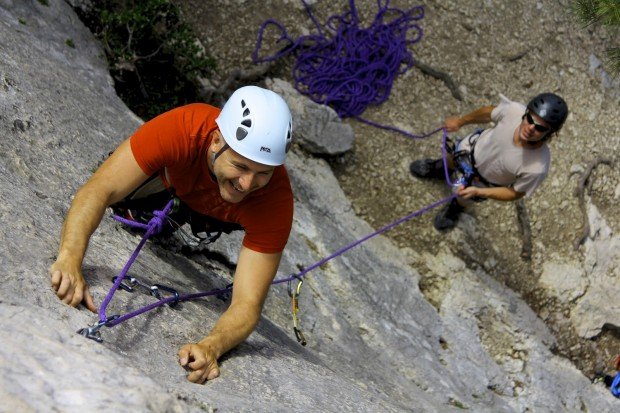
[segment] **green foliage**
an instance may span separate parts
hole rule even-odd
[[[38,0],[38,1],[41,5],[48,6],[49,6],[49,1],[47,0]]]
[[[620,0],[573,0],[570,7],[573,13],[586,27],[598,24],[605,26],[617,33],[620,26]],[[610,68],[612,73],[616,75],[620,75],[620,47],[616,46],[611,46],[606,51],[606,63]]]
[[[620,75],[620,47],[613,47],[606,50],[608,64],[610,65],[611,71],[617,75]]]
[[[115,82],[117,92],[132,110],[144,119],[149,119],[170,108],[198,100],[194,85],[195,80],[200,77],[208,77],[215,67],[215,62],[200,46],[190,27],[181,21],[178,9],[168,0],[100,0],[88,16],[81,16],[88,26],[103,43],[110,66],[110,70]]]
[[[26,20],[22,19],[23,18],[19,18],[18,21],[19,23],[23,25],[27,25],[27,24]]]
[[[73,40],[69,38],[65,42],[66,45],[72,48],[75,48],[75,44]]]
[[[461,402],[460,401],[453,398],[449,398],[449,404],[463,410],[468,410],[469,408]]]

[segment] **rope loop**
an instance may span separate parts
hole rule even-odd
[[[315,25],[318,33],[302,36],[296,40],[291,39],[283,25],[273,20],[266,20],[259,29],[256,47],[252,55],[253,61],[257,63],[273,61],[290,53],[296,55],[296,62],[293,69],[294,85],[299,92],[306,95],[314,102],[331,106],[341,118],[360,116],[369,105],[378,105],[384,102],[389,96],[395,77],[404,73],[413,66],[414,59],[407,47],[419,41],[423,34],[423,29],[416,23],[425,16],[423,6],[417,6],[405,11],[389,7],[389,0],[377,1],[378,11],[372,24],[365,28],[361,27],[354,0],[349,0],[350,10],[342,14],[329,17],[323,28],[314,17],[307,3],[302,0],[307,13]],[[274,26],[280,30],[280,36],[276,43],[287,41],[287,46],[271,56],[259,57],[265,30],[270,26]]]

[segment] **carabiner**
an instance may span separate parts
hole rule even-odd
[[[294,328],[294,332],[297,340],[302,346],[306,346],[307,342],[303,333],[301,330],[295,327]]]
[[[153,296],[160,300],[164,299],[159,290],[162,290],[172,294],[174,296],[174,300],[168,303],[169,306],[172,307],[176,306],[179,302],[179,293],[174,289],[170,287],[163,285],[159,284],[155,284],[150,287],[150,291]]]
[[[293,290],[291,280],[289,280],[288,285],[288,292],[291,299],[291,304],[293,324],[293,328],[297,341],[304,347],[307,343],[305,337],[301,329],[301,324],[300,320],[298,316],[299,308],[299,302],[298,298],[300,294],[302,283],[303,285],[303,279],[298,276],[294,276],[298,281],[297,287]]]
[[[129,292],[133,292],[134,290],[133,286],[137,285],[137,280],[134,278],[127,275],[126,274],[123,278],[129,280],[129,285],[125,284],[124,281],[119,284],[119,288],[125,291]],[[119,276],[114,276],[112,279],[112,283],[115,283],[118,277]]]
[[[99,329],[104,326],[107,326],[108,323],[120,317],[120,315],[114,315],[105,320],[100,320],[96,323],[90,326],[81,329],[77,331],[77,333],[84,336],[89,339],[91,339],[100,343],[103,342]]]

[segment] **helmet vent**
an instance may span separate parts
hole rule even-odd
[[[250,114],[250,112],[249,108],[246,108],[243,113],[243,116],[246,117]]]
[[[246,104],[244,100],[241,100],[241,104],[242,108],[245,108]]]
[[[287,132],[285,149],[285,153],[288,153],[292,144],[292,123],[289,123]]]
[[[238,127],[236,132],[236,136],[237,140],[241,141],[242,140],[247,136],[248,132],[246,129],[239,127]]]
[[[246,119],[242,121],[241,124],[247,127],[251,127],[252,126],[252,122],[251,119]]]

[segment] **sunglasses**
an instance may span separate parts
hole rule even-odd
[[[523,115],[522,120],[525,119],[527,120],[528,124],[533,125],[534,125],[535,130],[539,132],[547,132],[551,129],[550,128],[536,122],[532,116],[529,111]]]

